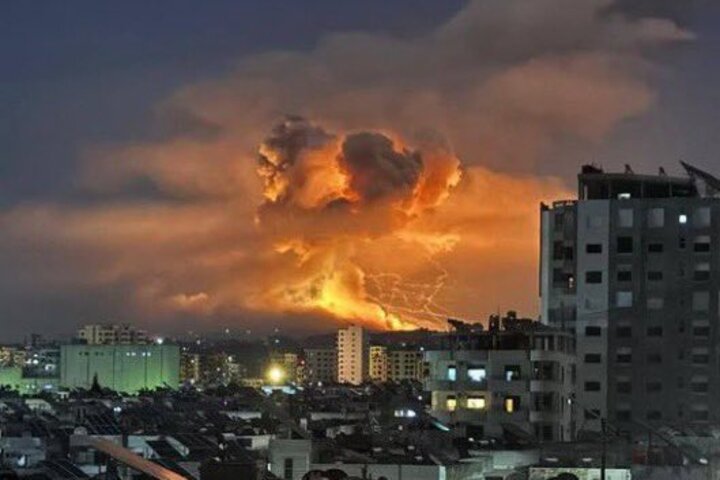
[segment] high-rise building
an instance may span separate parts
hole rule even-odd
[[[337,364],[338,366],[337,351],[335,348],[304,348],[304,355],[303,376],[304,383],[331,383],[337,381]]]
[[[60,356],[60,385],[66,388],[90,388],[96,378],[101,387],[109,388],[118,392],[135,393],[143,389],[168,388],[177,388],[179,383],[180,357],[180,348],[175,345],[151,345],[62,345]]]
[[[720,349],[719,303],[720,277],[720,180],[705,172],[683,163],[687,176],[637,175],[627,166],[625,173],[607,173],[594,166],[584,166],[578,177],[578,199],[541,206],[541,239],[540,284],[542,322],[576,332],[578,356],[578,404],[586,413],[583,427],[593,430],[600,428],[599,416],[623,428],[634,429],[633,420],[656,425],[704,424],[720,421],[720,411],[712,407],[720,400],[720,371],[717,366]]]
[[[129,324],[88,324],[77,330],[77,338],[84,341],[87,345],[114,345],[118,344],[122,345],[139,344],[143,344],[148,342],[147,333]]]
[[[402,347],[387,350],[387,379],[392,382],[413,381],[417,381],[422,380],[423,362],[423,352],[419,349],[415,347]]]
[[[379,345],[374,345],[369,347],[369,379],[374,382],[384,383],[388,381],[388,352],[387,347]]]
[[[339,329],[337,335],[337,356],[338,362],[337,370],[339,383],[346,383],[354,385],[361,385],[368,377],[369,360],[368,355],[368,338],[366,332],[362,327],[352,325],[345,328]]]
[[[574,393],[575,349],[573,334],[527,320],[519,320],[510,314],[501,324],[497,315],[491,318],[490,329],[481,331],[468,324],[455,322],[455,331],[439,339],[440,343],[428,348],[424,353],[425,370],[424,389],[430,395],[432,416],[452,428],[459,434],[478,439],[486,437],[500,438],[508,428],[531,441],[567,441],[572,439],[575,431],[573,397]]]

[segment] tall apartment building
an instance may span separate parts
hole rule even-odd
[[[379,345],[372,345],[369,349],[369,379],[374,382],[383,383],[388,382],[388,351],[387,347]]]
[[[339,329],[337,335],[337,371],[338,375],[337,379],[339,383],[346,383],[354,385],[359,385],[368,379],[369,355],[368,335],[362,327],[352,325],[345,328]]]
[[[419,348],[413,347],[401,347],[387,350],[387,379],[392,382],[413,381],[417,381],[422,380],[423,364],[423,353]]]
[[[304,383],[332,383],[336,381],[338,377],[337,370],[338,363],[337,350],[334,348],[304,348],[304,367],[303,369]]]
[[[578,177],[578,199],[541,206],[541,239],[540,284],[542,322],[576,332],[578,356],[578,404],[587,412],[583,427],[594,430],[599,428],[598,414],[624,429],[636,430],[633,420],[653,425],[705,424],[720,421],[720,411],[713,407],[720,399],[720,371],[718,367],[720,331],[718,326],[720,278],[720,180],[705,172],[683,163],[687,176],[639,175],[627,167],[625,173],[607,173],[594,166],[584,166]]]
[[[525,435],[528,440],[547,441],[567,441],[575,437],[574,406],[569,400],[574,396],[575,356],[575,343],[573,334],[527,320],[517,320],[512,314],[503,320],[502,328],[498,316],[491,317],[490,329],[483,331],[455,321],[455,332],[442,337],[439,345],[435,345],[424,352],[425,369],[424,390],[429,393],[431,402],[430,414],[460,434],[478,439],[485,437],[500,438],[509,428],[513,434]]]
[[[144,344],[148,342],[148,337],[146,331],[135,328],[132,324],[88,324],[77,330],[77,338],[84,341],[87,345],[117,345]]]

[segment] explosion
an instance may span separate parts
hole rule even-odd
[[[444,202],[461,178],[460,160],[438,139],[423,139],[415,150],[387,133],[361,131],[339,135],[331,133],[301,117],[289,117],[276,127],[260,147],[258,172],[264,183],[264,201],[258,210],[256,222],[269,238],[276,254],[293,258],[293,272],[285,272],[278,285],[261,294],[255,301],[261,306],[292,311],[324,311],[338,318],[356,321],[375,327],[395,329],[405,329],[432,324],[443,310],[435,303],[435,297],[442,290],[446,274],[434,257],[442,251],[451,248],[458,238],[442,233],[417,232],[414,228],[418,221]],[[398,272],[371,272],[360,254],[368,251],[370,244],[394,241],[419,247],[421,252],[414,261],[423,266],[431,265],[435,273],[429,281],[408,281]]]

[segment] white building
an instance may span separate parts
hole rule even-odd
[[[368,379],[369,357],[369,347],[367,334],[362,327],[352,325],[345,328],[339,329],[337,334],[338,382],[355,385],[359,385]]]
[[[148,342],[148,337],[146,332],[135,327],[129,324],[87,324],[78,329],[77,334],[77,338],[84,341],[89,345],[113,345],[120,344],[124,345],[135,344],[144,344]]]

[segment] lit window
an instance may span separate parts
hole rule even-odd
[[[471,381],[476,382],[483,382],[486,378],[486,369],[483,367],[469,367],[468,370],[468,377]]]
[[[518,407],[519,402],[517,398],[518,397],[506,397],[504,401],[504,408],[505,412],[510,413],[512,413],[516,411]]]
[[[680,224],[687,224],[688,220],[688,218],[686,214],[680,214],[679,216],[679,220],[678,220]]]
[[[456,397],[452,396],[448,396],[446,400],[446,409],[451,412],[456,410],[457,406],[457,401]]]
[[[664,213],[665,213],[663,208],[653,208],[647,211],[647,215],[648,227],[664,227]]]
[[[631,193],[624,192],[618,194],[618,199],[622,199],[620,200],[627,199],[631,199]]]
[[[467,400],[467,408],[470,409],[479,409],[477,410],[485,409],[486,405],[485,397],[480,396],[478,397],[469,397]]]
[[[447,369],[447,379],[450,381],[456,381],[457,377],[457,368],[454,366],[449,366]]]
[[[616,293],[616,307],[623,308],[632,307],[633,303],[633,293],[629,291],[620,291]]]

